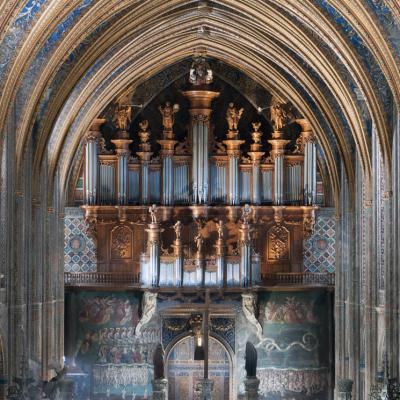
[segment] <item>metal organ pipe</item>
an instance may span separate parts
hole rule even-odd
[[[90,205],[95,205],[97,201],[97,186],[98,164],[98,157],[97,136],[93,134],[87,137],[85,165],[85,187],[86,203]]]

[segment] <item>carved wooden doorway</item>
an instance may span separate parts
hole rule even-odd
[[[169,399],[174,400],[198,400],[195,390],[197,383],[203,376],[203,361],[194,361],[194,341],[193,337],[188,336],[177,343],[171,350],[168,355],[167,364],[167,369],[169,388]],[[228,353],[223,345],[215,339],[210,336],[209,349],[209,378],[214,381],[214,386],[213,399],[218,400],[229,400],[230,378],[230,359]]]

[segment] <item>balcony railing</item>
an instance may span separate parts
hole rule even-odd
[[[317,286],[335,286],[335,273],[267,273],[262,275],[262,285],[265,286],[294,285]]]
[[[64,282],[66,287],[111,287],[115,286],[132,287],[140,287],[140,274],[128,273],[91,272],[87,273],[64,273]],[[335,273],[268,273],[262,274],[261,279],[260,286],[266,287],[271,286],[326,286],[335,286]]]
[[[113,286],[117,285],[130,286],[140,286],[140,274],[128,273],[121,273],[99,272],[91,272],[87,273],[64,273],[64,280],[65,286]]]

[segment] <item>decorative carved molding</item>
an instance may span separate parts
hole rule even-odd
[[[113,229],[111,233],[111,259],[116,260],[121,260],[132,259],[133,232],[127,226],[121,225]]]
[[[271,228],[268,232],[268,260],[273,261],[289,260],[290,252],[290,233],[287,228],[281,225],[276,225]]]

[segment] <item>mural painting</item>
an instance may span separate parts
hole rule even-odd
[[[331,317],[329,297],[329,293],[321,291],[310,292],[266,292],[260,295],[259,308],[259,320],[263,330],[262,338],[256,345],[259,358],[258,376],[261,380],[260,387],[261,395],[270,400],[287,398],[294,399],[327,399],[329,390],[331,375],[329,369],[332,345],[330,341]]]
[[[70,364],[70,375],[76,382],[77,394],[78,399],[101,399],[105,398],[120,399],[130,398],[141,399],[151,397],[151,380],[153,375],[152,356],[160,333],[157,323],[141,325],[140,333],[138,333],[140,295],[127,293],[87,292],[81,292],[77,295],[71,295],[69,302],[71,314],[67,320],[76,326],[67,336],[70,351],[68,363]]]

